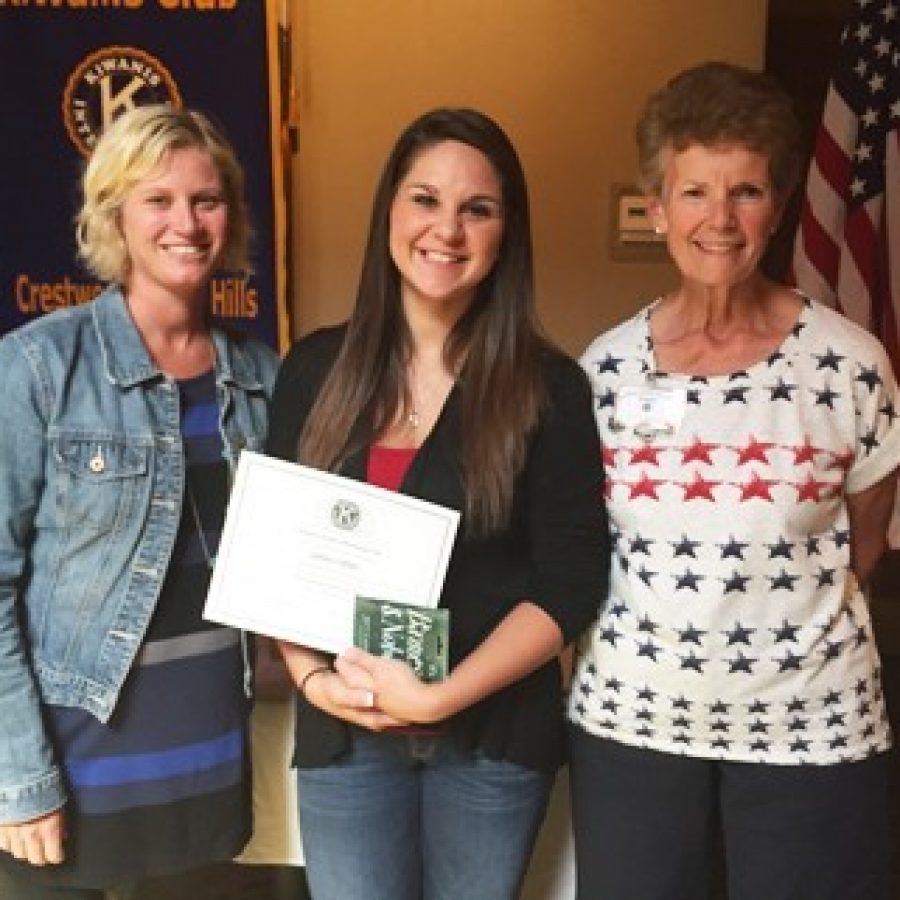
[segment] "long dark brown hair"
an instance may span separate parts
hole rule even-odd
[[[493,120],[473,109],[442,108],[428,112],[413,122],[400,136],[387,161],[377,187],[356,301],[340,352],[300,436],[299,459],[306,464],[335,471],[349,455],[377,439],[410,403],[405,369],[413,350],[400,299],[400,277],[389,251],[390,210],[399,185],[420,153],[444,141],[457,141],[476,148],[492,163],[501,184],[504,227],[496,263],[477,289],[474,300],[449,334],[442,353],[449,372],[460,372],[458,382],[461,398],[461,438],[460,457],[469,529],[481,533],[495,532],[510,520],[514,482],[524,464],[528,436],[536,424],[545,394],[538,357],[545,343],[538,330],[534,309],[533,262],[527,189],[521,164],[509,139]]]

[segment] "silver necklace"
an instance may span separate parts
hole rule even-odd
[[[188,499],[197,535],[208,569],[212,571],[215,564],[215,556],[210,551],[203,527],[195,497],[189,481],[186,478],[185,485],[185,492]]]
[[[419,411],[415,409],[408,410],[406,417],[406,422],[413,430],[418,429],[421,423],[421,417]]]

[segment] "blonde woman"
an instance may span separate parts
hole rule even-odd
[[[231,470],[242,447],[261,448],[268,418],[268,397],[277,361],[270,349],[210,324],[206,288],[216,267],[246,268],[248,227],[239,165],[221,133],[201,114],[152,105],[125,113],[104,132],[86,168],[77,237],[86,265],[110,286],[91,304],[47,315],[0,340],[0,662],[0,867],[16,900],[94,900],[158,875],[236,855],[250,834],[246,725],[248,660],[240,633],[202,622],[201,611],[222,521]]]

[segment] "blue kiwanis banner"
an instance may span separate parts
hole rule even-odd
[[[200,109],[220,124],[234,145],[246,173],[248,196],[255,236],[251,277],[220,272],[210,286],[210,305],[218,319],[253,332],[275,348],[284,348],[288,340],[285,306],[285,211],[280,130],[281,106],[276,4],[267,0],[0,0],[0,105],[4,123],[0,159],[0,334],[53,309],[89,301],[102,287],[77,263],[73,224],[79,201],[78,181],[84,161],[104,124],[133,104],[164,101]]]

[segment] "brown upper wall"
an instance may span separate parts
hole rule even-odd
[[[346,316],[352,304],[375,183],[387,153],[400,130],[419,113],[438,105],[472,105],[495,117],[509,133],[522,157],[531,191],[540,314],[548,333],[572,353],[579,353],[596,333],[618,322],[674,281],[667,263],[613,262],[609,256],[610,185],[635,180],[632,132],[636,114],[647,95],[680,68],[713,57],[756,67],[763,65],[766,0],[462,0],[289,0],[294,37],[293,47],[300,140],[294,164],[294,330],[297,335]]]

